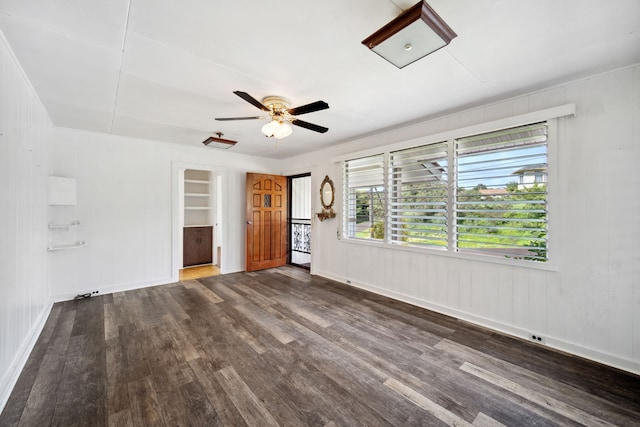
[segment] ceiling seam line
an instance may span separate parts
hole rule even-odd
[[[118,75],[116,86],[116,91],[114,101],[110,131],[109,133],[113,135],[113,131],[115,119],[117,105],[121,80],[124,55],[128,31],[129,22],[130,18],[132,0],[128,1],[127,9],[122,46],[121,53]]]
[[[147,41],[165,48],[176,50],[186,54],[192,57],[207,63],[208,64],[242,75],[256,81],[270,85],[274,84],[273,82],[257,78],[253,75],[230,66],[225,65],[212,59],[186,49],[180,46],[159,41],[138,33],[136,37]]]
[[[141,74],[137,73],[127,72],[128,76],[136,78],[155,85],[165,87],[192,95],[200,96],[209,100],[223,101],[223,98],[217,98],[214,96],[195,91],[177,86],[173,84],[169,84],[158,80],[145,77]]]
[[[123,117],[144,121],[167,125],[183,129],[191,130],[195,130],[207,133],[211,133],[210,128],[205,129],[197,125],[190,125],[173,122],[169,121],[150,118],[131,114],[124,113]]]
[[[98,47],[102,49],[109,50],[113,48],[106,44],[100,43],[93,40],[89,40],[85,38],[81,38],[80,35],[71,33],[72,32],[66,32],[56,28],[50,27],[36,21],[24,18],[20,16],[14,15],[1,11],[0,12],[0,16],[6,17],[10,19],[45,31],[51,33],[58,35],[67,39],[78,41]]]

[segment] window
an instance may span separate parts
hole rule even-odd
[[[454,252],[478,254],[543,262],[547,262],[547,122],[533,124],[465,137],[348,161],[344,163],[345,203],[345,235],[349,238],[379,240],[396,245],[438,248]]]
[[[445,142],[390,153],[390,183],[391,191],[389,217],[389,230],[391,243],[401,244],[437,246],[447,248],[447,240],[448,158],[446,141]]]
[[[386,212],[386,188],[384,170],[384,155],[377,155],[360,159],[346,161],[344,165],[345,224],[346,236],[351,238],[384,240],[384,224]]]
[[[462,252],[486,253],[507,257],[546,261],[546,223],[547,219],[546,204],[547,196],[546,181],[547,159],[547,123],[528,125],[455,140],[457,180],[455,205],[456,223],[455,247]],[[544,176],[544,179],[536,180],[536,176]]]

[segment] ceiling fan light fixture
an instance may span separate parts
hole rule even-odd
[[[282,139],[292,134],[292,125],[304,128],[319,133],[325,133],[329,130],[327,127],[321,126],[298,119],[296,116],[330,108],[325,101],[317,101],[293,108],[289,108],[289,100],[278,96],[270,96],[263,98],[262,103],[246,92],[240,91],[234,91],[233,93],[254,106],[267,113],[269,117],[259,117],[261,116],[250,117],[215,118],[220,121],[248,120],[268,118],[271,120],[261,128],[262,133],[268,137],[272,137],[276,139]]]
[[[292,134],[292,128],[287,122],[274,119],[270,122],[264,125],[261,130],[267,137],[273,137],[276,139],[282,139]]]
[[[364,45],[383,58],[397,67],[402,68],[424,57],[449,44],[457,35],[427,3],[423,0],[410,8],[380,29],[362,41]]]

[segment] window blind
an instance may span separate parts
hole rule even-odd
[[[387,206],[386,200],[385,163],[385,156],[381,154],[363,158],[344,161],[344,193],[345,197],[344,210],[345,228],[347,237],[366,239],[382,240],[385,236],[385,218]]]
[[[442,142],[390,153],[390,198],[389,237],[391,243],[412,246],[421,246],[426,245],[447,248],[448,155],[446,142]]]
[[[545,122],[472,136],[455,140],[456,169],[455,226],[455,248],[461,252],[476,252],[512,258],[546,261],[547,257],[547,126]]]

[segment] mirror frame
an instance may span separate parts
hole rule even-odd
[[[330,210],[334,204],[335,200],[335,188],[332,180],[326,174],[325,177],[321,184],[320,189],[320,197],[321,203],[324,209]],[[331,201],[327,205],[325,198],[325,192],[326,194],[325,187],[327,185],[329,185],[331,193]]]
[[[332,207],[335,201],[335,188],[332,180],[326,175],[320,186],[320,201],[323,208],[322,212],[317,213],[317,218],[321,221],[332,218],[335,218],[336,215]],[[326,192],[330,190],[331,194],[331,200],[327,205],[325,202],[325,191],[327,184],[329,187]]]

